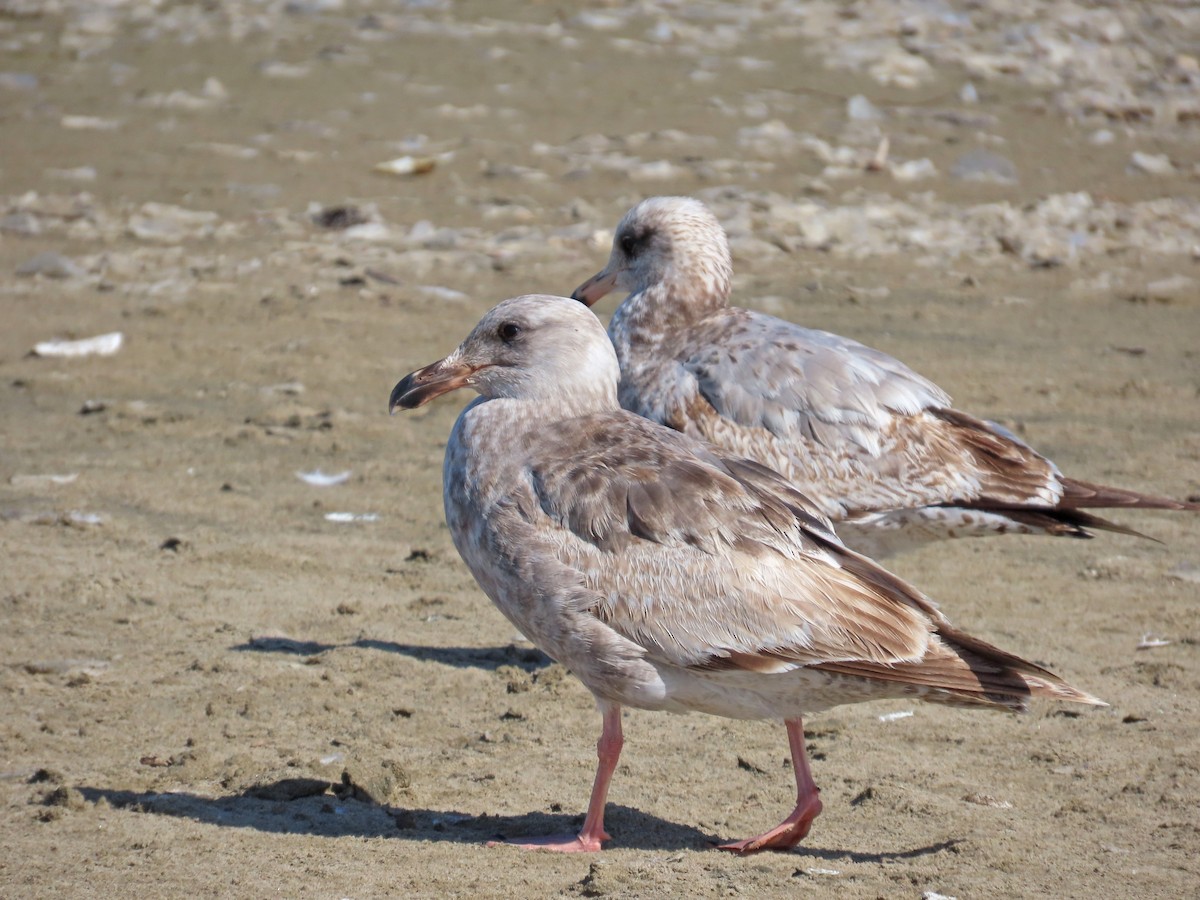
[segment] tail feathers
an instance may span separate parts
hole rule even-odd
[[[1049,535],[1069,537],[1080,539],[1089,539],[1094,536],[1086,529],[1092,529],[1122,534],[1162,543],[1158,539],[1091,513],[1075,509],[1055,509],[1053,510],[997,510],[1012,520],[1035,529],[1040,529]]]
[[[813,667],[827,672],[864,678],[900,686],[928,701],[957,706],[979,706],[1024,711],[1033,697],[1103,706],[1108,704],[1090,694],[1075,688],[1047,669],[942,623],[922,660],[889,665],[856,661],[823,663]]]
[[[1069,478],[1062,478],[1064,494],[1058,508],[1064,510],[1071,510],[1091,508],[1134,508],[1200,511],[1200,504],[1140,493],[1135,491],[1112,487]]]
[[[1016,699],[1019,701],[1030,696],[1095,705],[1106,706],[1105,702],[1088,693],[1075,688],[1058,676],[1044,667],[995,646],[985,641],[954,628],[943,625],[939,630],[939,635],[980,680],[981,687],[993,691],[999,688],[1001,693],[1007,695],[1009,687],[1015,679],[1023,685],[1024,690],[1018,689]]]

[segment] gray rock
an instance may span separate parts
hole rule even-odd
[[[1008,158],[984,149],[973,149],[965,153],[956,160],[950,170],[951,176],[962,180],[991,182],[1005,184],[1015,183],[1018,179],[1016,167]]]
[[[18,276],[29,277],[40,275],[50,278],[61,279],[75,278],[84,276],[87,272],[80,265],[70,258],[55,252],[44,252],[36,255],[18,266],[15,271]]]
[[[36,90],[39,85],[39,81],[36,75],[30,73],[18,72],[0,72],[0,88],[12,90]]]

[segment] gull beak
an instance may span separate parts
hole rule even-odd
[[[606,268],[582,284],[572,293],[571,298],[590,307],[603,297],[615,289],[620,270],[611,271]]]
[[[396,385],[391,394],[389,404],[389,415],[399,409],[415,409],[437,397],[473,383],[473,375],[483,367],[455,361],[447,358],[428,365],[409,374]]]

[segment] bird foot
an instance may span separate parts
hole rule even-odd
[[[570,835],[555,835],[538,838],[500,841],[488,841],[487,847],[506,846],[514,846],[522,849],[566,853],[580,853],[599,852],[602,848],[602,842],[611,839],[607,833],[601,832],[600,836]]]
[[[816,816],[821,812],[822,804],[815,794],[796,807],[792,814],[779,825],[769,831],[752,838],[720,845],[718,849],[742,855],[746,855],[765,850],[785,851],[793,847],[806,837]]]

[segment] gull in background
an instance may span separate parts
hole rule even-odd
[[[629,292],[612,317],[608,330],[621,365],[620,402],[625,409],[709,442],[726,454],[750,458],[783,474],[831,519],[846,544],[876,559],[945,538],[1007,534],[1041,534],[1086,538],[1090,528],[1138,534],[1086,511],[1093,508],[1200,509],[1198,505],[1072,479],[1005,428],[953,408],[949,394],[892,357],[847,338],[729,305],[732,265],[726,234],[711,211],[697,199],[655,196],[632,207],[617,226],[607,267],[576,289],[572,297],[590,306],[615,288]]]

